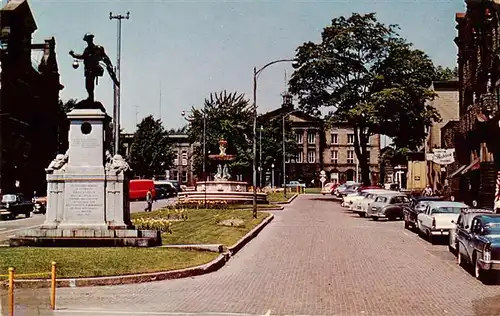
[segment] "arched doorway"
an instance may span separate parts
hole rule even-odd
[[[350,169],[349,168],[346,172],[346,181],[354,181],[355,179],[355,174],[354,170]]]

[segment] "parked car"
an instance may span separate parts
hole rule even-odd
[[[334,195],[340,198],[341,196],[348,187],[356,183],[352,181],[348,181],[348,182],[342,184],[337,187],[334,191]]]
[[[456,254],[457,246],[457,232],[463,230],[468,233],[470,232],[471,223],[473,218],[477,215],[484,214],[493,214],[494,212],[493,210],[483,209],[467,209],[462,211],[457,220],[454,228],[450,229],[448,247],[451,252]]]
[[[362,190],[356,193],[353,193],[346,196],[342,198],[341,206],[345,207],[349,207],[355,203],[356,201],[364,199],[367,195],[371,193],[382,192],[386,192],[386,190],[380,189],[365,189],[367,190]]]
[[[392,192],[396,193],[398,192],[383,190],[381,191],[373,192],[368,194],[364,199],[360,200],[358,200],[356,204],[353,208],[352,211],[357,214],[361,217],[365,217],[372,204],[375,200],[378,195],[384,194]]]
[[[154,199],[156,198],[156,194],[154,182],[153,180],[145,179],[133,179],[135,180],[130,180],[129,185],[129,199],[132,200],[145,200],[148,190],[151,190],[153,198]]]
[[[457,260],[459,265],[463,266],[467,263],[471,263],[474,268],[474,276],[484,282],[489,280],[490,272],[497,272],[500,268],[500,241],[498,237],[500,234],[500,214],[481,214],[473,217],[469,231],[465,230],[461,230],[457,231]]]
[[[418,214],[424,211],[429,203],[433,201],[442,201],[443,199],[442,197],[422,196],[417,197],[410,198],[411,202],[410,205],[406,206],[403,211],[404,219],[404,226],[406,229],[410,229],[410,226],[413,230],[417,230],[417,218]]]
[[[436,236],[446,236],[448,237],[450,229],[452,229],[462,210],[469,208],[466,204],[458,202],[442,201],[431,201],[427,206],[424,212],[419,213],[417,216],[417,223],[419,235],[426,237],[429,242],[434,243]]]
[[[167,181],[154,181],[155,188],[156,194],[156,198],[159,199],[167,198],[172,197],[177,195],[178,193],[176,189],[173,185],[173,184]]]
[[[410,204],[410,199],[406,195],[399,193],[382,193],[375,199],[370,208],[365,215],[370,217],[374,220],[378,220],[380,218],[386,218],[391,221],[398,219],[403,219],[403,209]]]
[[[306,186],[306,184],[304,183],[302,183],[298,181],[289,181],[286,185],[287,188],[293,188],[300,187],[305,188]]]
[[[323,187],[321,191],[322,194],[324,195],[329,194],[333,195],[335,190],[338,186],[338,183],[326,183]]]
[[[339,197],[341,197],[346,196],[350,194],[359,192],[362,186],[361,184],[353,184],[348,186],[347,187],[342,193],[341,192]]]
[[[182,192],[184,191],[178,181],[174,180],[164,180],[167,182],[171,183],[174,187],[176,189],[177,193]]]
[[[33,198],[33,213],[39,213],[44,214],[46,213],[47,201],[47,197],[37,197]]]
[[[25,199],[23,194],[4,194],[0,203],[0,215],[4,220],[4,218],[9,219],[15,219],[19,214],[23,215],[27,218],[29,218],[33,209],[33,201]]]

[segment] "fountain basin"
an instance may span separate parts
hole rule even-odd
[[[230,203],[240,203],[244,204],[253,202],[254,193],[248,191],[247,182],[229,181],[202,181],[197,183],[195,191],[178,193],[179,199],[183,201],[204,201],[205,199],[208,201],[226,201]],[[257,192],[257,203],[262,204],[267,204],[267,194]]]

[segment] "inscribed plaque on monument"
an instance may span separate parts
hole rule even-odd
[[[89,182],[67,182],[65,190],[65,212],[68,216],[70,218],[77,221],[84,220],[97,220],[97,221],[101,220],[104,213],[104,187],[103,183]]]

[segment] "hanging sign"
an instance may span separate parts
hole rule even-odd
[[[435,149],[434,148],[433,153],[432,161],[437,164],[444,165],[448,165],[454,162],[455,161],[454,157],[455,149]]]

